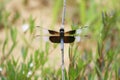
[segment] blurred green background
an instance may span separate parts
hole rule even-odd
[[[44,28],[51,29],[59,31],[61,25],[63,1],[61,0],[0,0],[0,80],[61,80],[61,54],[59,44],[54,44],[50,42],[46,42],[41,38],[37,40],[34,36],[38,30],[40,34],[45,33],[36,28],[36,26],[40,26]],[[120,34],[120,0],[66,0],[67,2],[66,6],[65,27],[65,31],[82,27],[87,26],[87,30],[82,30],[87,34],[91,38],[83,39],[79,42],[75,42],[71,44],[65,44],[65,79],[68,80],[120,80]]]

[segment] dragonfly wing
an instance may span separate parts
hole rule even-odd
[[[56,43],[60,43],[60,36],[50,36],[49,39],[51,42]]]
[[[49,40],[49,36],[36,35],[35,37],[34,35],[34,40],[38,40],[38,41],[42,40],[46,42],[50,41]]]
[[[79,36],[75,36],[75,42],[80,42],[81,41],[81,37]]]
[[[64,43],[71,43],[75,41],[75,37],[73,36],[64,36]]]
[[[52,30],[51,30],[38,26],[37,25],[34,33],[41,35],[50,36],[59,35],[59,32]]]
[[[80,29],[72,30],[65,32],[65,35],[70,35],[81,34],[83,32],[83,28],[78,28]]]
[[[59,35],[59,32],[51,30],[48,30],[48,32],[52,35]]]
[[[33,34],[33,38],[39,40],[41,39],[45,41],[49,41],[49,37],[52,36],[56,36],[54,35],[59,36],[59,32],[52,30],[47,29],[39,26],[36,26],[36,27]]]
[[[75,33],[77,34],[81,34],[82,33],[82,29],[77,29]]]
[[[75,37],[73,36],[64,36],[64,43],[71,43],[75,41]],[[51,42],[56,43],[60,43],[60,36],[50,36],[49,39]]]
[[[70,36],[72,37],[70,39],[72,39],[76,42],[80,42],[82,40],[86,38],[89,38],[89,36],[84,34],[86,34],[86,28],[88,27],[80,27],[82,28],[78,28],[78,29],[65,32],[65,36],[69,35]],[[72,41],[73,40],[71,40],[71,41]]]
[[[80,36],[75,36],[75,42],[80,42],[82,40],[86,39],[90,39],[91,38],[90,35],[82,35]]]
[[[75,34],[76,30],[72,30],[65,32],[65,35],[71,35]]]

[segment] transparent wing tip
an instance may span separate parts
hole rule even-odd
[[[49,41],[49,37],[45,37],[44,35],[43,39],[46,43],[47,42]]]
[[[76,34],[81,34],[82,30],[83,29],[77,29],[76,32]]]
[[[76,42],[80,42],[81,40],[80,36],[76,36],[75,39]]]

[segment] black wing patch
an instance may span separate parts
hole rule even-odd
[[[73,36],[64,36],[64,43],[71,43],[75,41],[75,37]],[[56,43],[60,43],[60,36],[50,36],[49,39],[51,42]]]
[[[76,33],[76,30],[73,30],[65,32],[66,35],[71,35]]]
[[[48,32],[52,35],[59,35],[59,32],[51,30],[48,30]]]
[[[75,41],[75,37],[73,36],[64,36],[64,43],[71,43]]]

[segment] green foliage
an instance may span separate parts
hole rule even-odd
[[[120,11],[118,2],[119,0],[108,1],[109,3],[105,5],[101,2],[97,2],[94,0],[82,0],[80,1],[75,1],[76,5],[78,8],[79,16],[80,24],[83,25],[89,24],[89,31],[85,31],[89,34],[94,37],[94,39],[90,39],[82,41],[83,42],[74,43],[70,44],[69,50],[68,52],[69,64],[65,70],[65,79],[68,80],[119,80],[120,78],[120,45],[119,40],[120,42],[120,35],[119,37],[120,31]],[[44,43],[41,41],[45,48],[45,50],[41,49],[41,45],[37,50],[33,44],[33,40],[31,36],[34,31],[35,27],[35,19],[33,19],[33,16],[30,16],[28,20],[29,26],[29,37],[26,37],[27,33],[26,34],[22,34],[14,24],[21,16],[18,10],[18,13],[17,11],[11,22],[8,20],[11,14],[10,12],[6,11],[4,7],[5,3],[4,4],[0,3],[0,30],[1,28],[1,24],[3,25],[5,37],[3,41],[0,39],[1,42],[0,47],[2,48],[0,54],[0,80],[53,80],[61,80],[61,67],[60,65],[58,69],[55,69],[55,67],[51,67],[51,63],[47,63],[49,62],[49,56],[51,52],[51,46],[49,42]],[[62,8],[61,6],[63,1],[59,0],[54,0],[53,13],[53,20],[52,27],[57,21],[59,13]],[[80,26],[76,24],[72,24],[72,29],[76,29]],[[18,57],[14,56],[19,54],[20,51],[21,55]],[[57,48],[57,46],[53,44],[53,48]],[[90,47],[89,48],[85,46],[86,44]],[[112,6],[112,10],[111,11],[110,6]],[[57,66],[57,63],[53,64]],[[21,38],[23,40],[18,40]],[[72,6],[75,8],[77,7]],[[70,14],[72,13],[67,13]]]
[[[17,29],[15,28],[11,28],[11,36],[13,43],[16,43],[17,33]]]
[[[61,11],[62,4],[62,0],[54,0],[53,15],[53,19],[52,28],[57,21],[57,19],[59,15],[60,9]]]
[[[32,17],[31,15],[29,18],[30,29],[30,33],[34,33],[33,32],[35,25],[35,21]]]
[[[23,60],[25,61],[27,56],[28,50],[28,48],[24,47],[22,47],[21,50]]]

